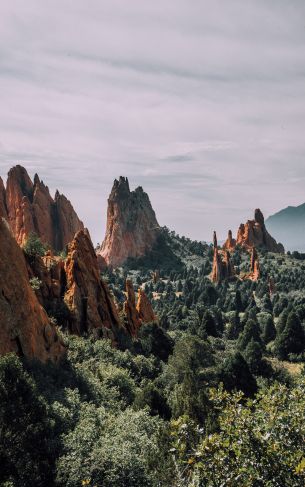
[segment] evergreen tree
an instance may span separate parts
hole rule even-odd
[[[247,346],[253,338],[254,342],[255,340],[262,348],[262,341],[260,336],[260,332],[259,325],[254,321],[250,319],[249,319],[246,324],[243,331],[239,337],[238,341],[237,346],[239,350],[245,350]]]
[[[296,313],[291,312],[288,317],[287,322],[284,328],[281,332],[279,332],[275,341],[275,352],[278,357],[282,360],[288,359],[289,354],[299,354],[303,352],[305,347],[305,340],[304,331],[301,323]]]
[[[226,359],[220,369],[219,378],[223,383],[225,388],[229,391],[235,390],[240,390],[246,394],[246,395],[251,396],[255,394],[257,390],[257,386],[256,381],[249,369],[248,365],[245,360],[239,352],[236,352],[235,354]]]
[[[266,345],[267,344],[270,343],[269,342],[274,340],[276,336],[276,330],[271,314],[267,319],[266,323],[263,326],[262,339]]]
[[[217,336],[217,332],[215,320],[212,314],[208,311],[207,310],[204,314],[202,323],[205,331],[208,336],[212,336],[216,337]]]
[[[254,342],[253,337],[250,342],[248,344],[243,355],[249,367],[250,372],[253,374],[257,375],[261,373],[262,369],[263,362],[262,361],[262,350],[259,344],[255,341]]]

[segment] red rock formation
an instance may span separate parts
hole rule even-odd
[[[124,304],[124,312],[126,316],[127,322],[128,331],[132,337],[137,336],[138,330],[140,328],[141,324],[136,306],[136,301],[134,289],[131,280],[127,279],[126,282],[126,300]]]
[[[56,250],[62,250],[67,243],[71,241],[78,230],[83,229],[83,224],[78,218],[70,202],[56,191],[55,200],[50,196],[49,190],[39,178],[37,174],[34,176],[34,184],[29,177],[25,168],[18,165],[9,170],[5,197],[8,220],[17,241],[21,246],[25,243],[30,233],[36,233],[44,243],[49,245]]]
[[[126,281],[126,300],[124,304],[124,311],[126,318],[126,326],[131,336],[136,337],[139,329],[143,323],[157,322],[157,317],[154,312],[151,304],[145,292],[140,288],[138,291],[137,303],[132,281],[128,279]]]
[[[5,189],[2,178],[0,176],[0,218],[4,218],[7,219],[7,215],[6,200],[6,196]]]
[[[280,253],[284,253],[284,248],[282,244],[276,242],[274,238],[269,234],[265,226],[264,219],[262,212],[256,208],[254,220],[248,220],[246,224],[241,224],[238,231],[236,240],[236,244],[249,250],[254,247],[263,247],[267,250],[273,252]]]
[[[70,328],[73,333],[80,334],[98,329],[103,332],[107,329],[114,331],[120,326],[118,314],[109,290],[107,285],[100,277],[96,255],[93,246],[89,237],[82,229],[76,235],[72,242],[68,246],[68,255],[65,262],[66,282],[66,291],[64,300],[71,313],[71,319]]]
[[[154,322],[158,319],[157,318],[153,310],[151,303],[143,289],[139,288],[138,293],[138,297],[137,304],[136,308],[138,313],[139,319],[141,323],[147,323]]]
[[[223,252],[219,251],[217,247],[217,238],[215,230],[214,232],[213,239],[214,251],[212,272],[211,276],[211,280],[216,283],[223,282],[221,281],[230,279],[234,277],[234,269],[230,258],[230,254],[228,250],[224,250]]]
[[[159,226],[148,196],[140,186],[135,191],[130,191],[127,178],[120,177],[119,180],[115,180],[111,193],[108,200],[107,221],[106,234],[99,253],[105,261],[107,265],[114,267],[118,266],[125,262],[129,257],[136,258],[143,256],[151,249],[157,238]]]
[[[236,246],[236,241],[232,236],[232,232],[233,231],[229,230],[227,239],[224,244],[223,247],[224,250],[228,250],[230,252],[234,251],[234,250]]]
[[[10,352],[15,352],[25,356],[30,359],[36,358],[44,362],[50,360],[57,362],[63,356],[65,349],[57,334],[55,327],[50,321],[46,313],[38,301],[30,285],[25,259],[22,251],[11,233],[6,221],[1,218],[0,223],[0,336],[0,356]]]
[[[55,307],[62,300],[65,289],[66,279],[63,260],[59,257],[53,255],[51,251],[48,251],[45,256],[41,257],[37,256],[34,259],[30,257],[26,256],[28,271],[30,279],[37,278],[40,282],[39,289],[34,290],[39,301],[45,308],[49,310]],[[66,323],[59,323],[60,325],[64,325]]]
[[[260,277],[260,269],[259,260],[256,248],[254,247],[253,247],[251,252],[250,265],[250,277],[253,281],[257,281]]]
[[[57,231],[55,235],[53,248],[58,249],[63,249],[70,242],[71,242],[75,235],[79,230],[84,230],[83,223],[79,219],[70,201],[63,195],[56,191],[55,198],[55,204],[56,212],[55,210],[56,219]],[[85,228],[86,232],[89,231]]]

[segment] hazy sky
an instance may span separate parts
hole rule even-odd
[[[128,176],[132,188],[141,184],[149,195],[160,223],[193,238],[210,240],[214,228],[222,239],[230,226],[235,234],[238,224],[251,216],[255,207],[260,207],[266,216],[288,205],[296,205],[305,202],[305,1],[300,0],[83,0],[0,0],[0,174],[4,177],[12,164],[23,163],[32,177],[36,171],[54,193],[56,187],[69,197],[80,216],[89,228],[95,243],[104,237],[107,198],[114,178],[120,175]]]

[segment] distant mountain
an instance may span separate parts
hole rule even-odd
[[[305,203],[296,207],[290,206],[269,217],[266,221],[266,226],[273,236],[284,245],[286,250],[297,250],[301,252],[305,252]]]

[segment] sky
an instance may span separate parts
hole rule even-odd
[[[257,206],[267,216],[289,205],[297,205],[305,202],[305,1],[300,0],[87,0],[0,0],[0,176],[5,177],[10,167],[18,163],[24,165],[32,177],[36,171],[54,194],[56,187],[71,200],[78,214],[90,231],[94,243],[102,241],[105,231],[107,200],[114,178],[127,175],[132,189],[141,184],[149,195],[159,223],[197,240],[210,240],[214,228],[222,240],[230,227],[235,234],[240,223],[250,218]]]

